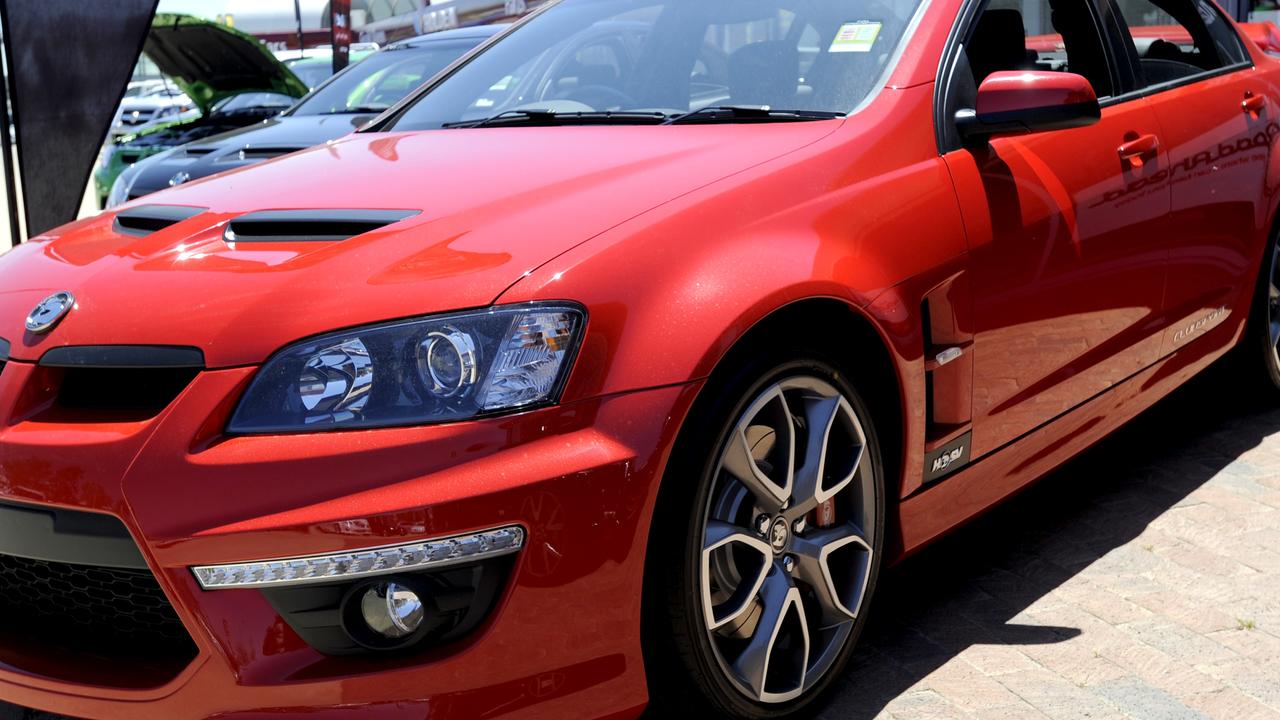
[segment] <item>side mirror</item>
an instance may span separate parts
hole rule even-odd
[[[1101,110],[1096,94],[1088,80],[1081,75],[1063,72],[1031,71],[1001,71],[993,73],[983,80],[977,92],[976,108],[957,111],[956,122],[963,137],[967,140],[985,139],[996,134],[1029,133],[1089,126],[1101,120]]]

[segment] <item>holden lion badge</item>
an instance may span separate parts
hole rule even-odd
[[[49,331],[71,310],[75,303],[75,299],[71,292],[64,291],[53,294],[41,301],[26,318],[25,326],[28,331],[37,334],[41,334]]]

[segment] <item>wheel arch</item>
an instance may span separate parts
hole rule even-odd
[[[786,304],[763,316],[729,344],[718,356],[708,357],[708,381],[742,364],[746,357],[777,341],[778,337],[801,337],[803,341],[793,345],[819,352],[839,370],[852,379],[873,413],[885,471],[887,497],[890,503],[896,498],[897,479],[903,469],[903,448],[905,435],[903,379],[893,358],[888,339],[875,322],[859,308],[844,300],[833,297],[811,297]],[[696,416],[702,397],[698,397],[686,421]]]
[[[817,294],[774,307],[724,345],[714,344],[707,354],[709,370],[674,434],[675,439],[654,493],[654,502],[643,546],[645,578],[652,579],[669,570],[661,565],[661,547],[672,542],[669,532],[672,523],[689,505],[681,501],[693,490],[687,478],[670,470],[697,449],[689,444],[713,408],[724,401],[714,393],[722,381],[734,383],[734,374],[764,352],[784,363],[789,358],[777,348],[797,348],[833,366],[839,374],[858,379],[852,383],[872,414],[881,453],[885,504],[883,510],[884,553],[891,553],[896,548],[898,488],[904,460],[903,443],[908,436],[904,408],[908,399],[891,337],[864,309],[845,299]],[[645,581],[641,618],[642,653],[647,664],[671,651],[670,639],[652,627],[667,612],[654,582]],[[778,337],[803,337],[804,343],[779,343]]]

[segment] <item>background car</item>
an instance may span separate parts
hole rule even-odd
[[[1280,29],[1274,22],[1262,22],[1240,23],[1240,29],[1265,52],[1274,56],[1280,55]]]
[[[126,92],[112,125],[111,138],[137,134],[162,123],[172,123],[198,118],[201,112],[189,97],[174,85],[163,81],[138,85]]]
[[[288,154],[345,135],[374,118],[458,58],[505,27],[500,24],[448,30],[394,43],[343,71],[278,117],[160,153],[131,165],[120,174],[105,202],[108,208],[175,185]]]
[[[198,139],[248,125],[274,116],[307,93],[308,87],[273,56],[259,40],[224,25],[184,15],[157,14],[143,50],[155,64],[193,103],[198,113],[195,117],[176,115],[158,121],[153,115],[145,127],[109,140],[101,155],[94,179],[100,205],[104,205],[112,185],[125,168],[144,158]]]
[[[320,47],[303,50],[287,50],[274,52],[275,57],[279,60],[310,88],[314,89],[333,75],[333,52],[331,47]],[[349,53],[349,62],[354,65],[380,49],[376,43],[356,43],[351,46]]]

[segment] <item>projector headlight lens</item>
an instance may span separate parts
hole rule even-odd
[[[468,334],[453,328],[445,328],[441,331],[431,333],[419,347],[418,359],[420,376],[432,395],[441,398],[453,397],[465,392],[476,383],[478,373],[477,358],[474,338]]]
[[[369,428],[449,422],[555,402],[567,375],[586,320],[582,309],[567,304],[518,306],[389,323],[337,333],[299,343],[278,353],[260,370],[233,415],[228,431],[239,434],[281,433],[323,429]]]

